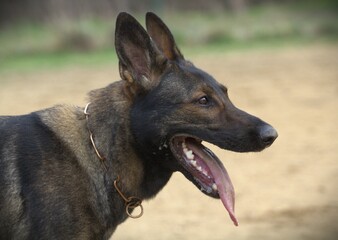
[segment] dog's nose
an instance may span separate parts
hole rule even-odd
[[[278,134],[276,130],[271,126],[267,124],[261,127],[260,128],[260,132],[259,132],[262,144],[266,147],[270,146],[275,140],[278,136]]]

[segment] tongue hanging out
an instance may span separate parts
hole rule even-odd
[[[221,162],[213,152],[204,146],[197,140],[193,138],[180,136],[173,139],[173,143],[172,150],[183,167],[190,175],[189,177],[185,174],[190,180],[191,176],[195,182],[201,189],[204,192],[208,195],[215,197],[220,197],[221,201],[228,212],[234,224],[238,227],[238,222],[235,216],[234,212],[235,196],[234,189],[229,176],[226,170]]]

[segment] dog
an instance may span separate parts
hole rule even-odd
[[[146,13],[146,31],[129,13],[120,13],[117,18],[115,33],[115,46],[119,61],[119,72],[122,79],[101,89],[94,90],[89,93],[90,103],[85,107],[78,107],[62,105],[20,116],[0,116],[0,239],[108,239],[113,233],[118,225],[130,217],[135,218],[141,216],[143,212],[142,201],[153,197],[166,185],[173,173],[179,171],[204,193],[213,198],[220,198],[235,225],[239,224],[234,213],[234,189],[226,169],[214,153],[203,145],[202,141],[209,142],[223,149],[239,152],[260,151],[271,145],[278,135],[274,128],[258,118],[236,108],[228,98],[228,89],[219,83],[210,75],[186,60],[178,48],[170,31],[160,18],[153,13]]]

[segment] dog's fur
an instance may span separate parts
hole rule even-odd
[[[124,201],[113,186],[113,181],[119,176],[119,185],[125,195],[148,199],[155,196],[169,180],[173,172],[180,171],[190,180],[198,185],[187,171],[179,163],[168,146],[173,136],[180,134],[197,137],[225,149],[241,152],[252,151],[259,151],[270,145],[276,137],[273,129],[261,120],[235,108],[228,98],[227,89],[215,81],[212,77],[184,59],[168,29],[158,17],[151,13],[147,14],[147,33],[135,19],[128,14],[122,12],[117,18],[115,43],[119,61],[121,80],[101,89],[90,92],[90,104],[88,108],[88,125],[82,108],[62,105],[20,116],[0,117],[0,239],[108,239],[119,224],[127,218]],[[103,166],[90,142],[88,128],[93,132],[96,147],[106,159],[107,172]],[[266,137],[261,131],[268,126],[270,133]]]

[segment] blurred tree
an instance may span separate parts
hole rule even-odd
[[[73,20],[83,17],[110,17],[118,12],[123,11],[131,12],[169,10],[179,11],[190,10],[209,10],[224,9],[226,1],[232,1],[231,6],[235,6],[234,9],[240,8],[243,4],[234,3],[240,1],[247,1],[245,0],[184,0],[141,0],[137,1],[127,0],[47,0],[2,0],[0,4],[0,25],[4,25],[19,22],[31,21],[35,22],[56,21],[67,19]]]
[[[242,12],[246,10],[248,6],[248,0],[229,0],[229,3],[230,7],[233,11],[239,13],[237,12]]]
[[[275,2],[283,3],[288,2],[322,4],[326,3],[328,6],[337,5],[337,0],[301,0],[297,1],[287,0],[282,1],[274,0],[140,0],[136,1],[130,0],[46,0],[1,0],[0,7],[0,26],[6,25],[14,23],[31,21],[36,22],[57,21],[67,19],[74,20],[85,17],[89,17],[110,18],[121,11],[126,11],[134,13],[149,11],[173,11],[177,12],[189,10],[190,11],[222,11],[227,10],[237,12],[243,12],[249,7],[254,5]]]

